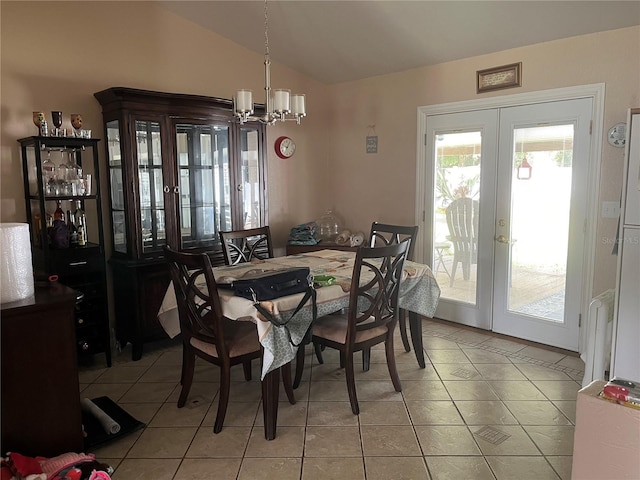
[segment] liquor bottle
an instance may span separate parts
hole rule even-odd
[[[78,233],[75,220],[75,216],[73,212],[69,209],[66,213],[67,217],[67,224],[69,231],[69,242],[71,247],[77,247],[79,242],[78,237]]]
[[[53,219],[56,220],[60,220],[64,222],[65,218],[65,216],[64,212],[61,207],[61,200],[57,200],[57,207],[54,213]]]
[[[75,224],[78,240],[78,246],[85,246],[87,243],[87,238],[86,218],[85,213],[82,208],[81,201],[77,199],[76,204],[76,209],[74,214]]]

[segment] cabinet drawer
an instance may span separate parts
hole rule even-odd
[[[51,273],[61,275],[72,275],[76,273],[80,273],[90,271],[100,271],[104,270],[104,263],[102,257],[95,254],[87,254],[85,251],[82,255],[68,256],[57,256],[51,260]]]

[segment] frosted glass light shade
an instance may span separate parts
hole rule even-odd
[[[290,90],[286,89],[275,89],[273,96],[273,108],[274,112],[279,113],[290,113]]]
[[[235,106],[236,112],[243,113],[248,112],[249,114],[253,113],[253,109],[252,90],[238,90],[236,94],[236,99]]]
[[[306,116],[305,95],[303,94],[293,94],[291,98],[291,113],[295,116]]]

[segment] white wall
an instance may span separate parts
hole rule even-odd
[[[323,175],[328,193],[318,203],[333,206],[344,219],[347,227],[367,231],[373,220],[405,224],[414,224],[417,131],[416,120],[418,107],[460,101],[588,84],[606,83],[604,133],[614,124],[625,121],[628,107],[640,106],[640,27],[632,27],[524,47],[486,55],[333,86],[329,88],[332,105],[330,123],[326,136],[330,139],[328,157],[330,168],[319,168],[318,175]],[[611,254],[611,239],[616,236],[617,220],[600,218],[597,227],[598,244],[596,248],[594,294],[615,286],[616,259]],[[476,93],[476,71],[483,69],[522,61],[522,87],[481,94]],[[600,201],[619,201],[622,181],[623,149],[612,147],[605,141],[602,150]],[[379,138],[377,154],[365,154],[366,127],[373,124]]]

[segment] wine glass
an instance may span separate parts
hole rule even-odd
[[[45,116],[44,112],[37,112],[33,111],[33,117],[32,117],[34,125],[38,128],[38,135],[40,135],[42,122],[45,120]]]
[[[82,127],[83,119],[81,114],[71,114],[70,118],[71,120],[71,124],[73,127],[75,131],[75,137],[80,138],[82,133]]]
[[[55,136],[60,136],[60,129],[62,125],[62,112],[60,111],[53,111],[51,112],[52,118],[52,122],[55,128],[54,133],[55,131]]]
[[[77,157],[77,151],[73,150],[67,153],[68,158],[67,169],[68,181],[70,184],[71,194],[76,195],[84,195],[85,193],[84,189],[83,172],[82,167],[78,164]]]
[[[61,184],[66,184],[67,179],[69,174],[68,171],[69,169],[67,163],[69,162],[65,158],[63,150],[60,150],[60,156],[61,160],[58,166],[56,171],[58,179]]]
[[[42,163],[41,167],[43,175],[44,189],[47,195],[51,195],[55,194],[55,185],[54,187],[56,167],[54,163],[51,159],[50,151],[48,151],[46,159]]]

